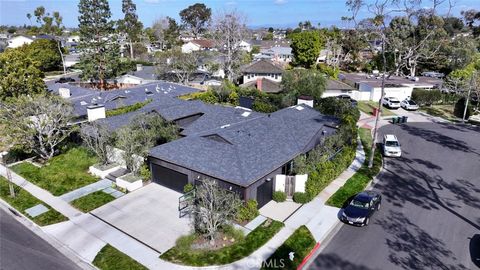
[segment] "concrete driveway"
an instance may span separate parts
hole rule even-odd
[[[380,136],[385,133],[396,134],[400,141],[403,153],[401,158],[386,158],[383,172],[378,177],[374,190],[381,193],[383,197],[381,210],[373,216],[369,226],[361,228],[344,225],[315,260],[309,269],[330,269],[334,270],[347,269],[372,270],[381,269],[443,269],[456,270],[479,269],[480,265],[478,240],[480,236],[480,139],[480,128],[442,123],[411,123],[404,125],[388,125],[380,129]]]
[[[188,217],[179,218],[178,207],[178,199],[182,194],[157,184],[152,183],[144,187],[122,197],[91,212],[95,216],[145,244],[157,251],[162,253],[174,246],[177,238],[190,232],[190,221]]]

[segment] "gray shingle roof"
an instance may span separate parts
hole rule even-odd
[[[122,89],[106,91],[101,91],[79,87],[71,84],[61,84],[57,83],[48,85],[50,91],[58,94],[58,89],[63,87],[70,89],[71,96],[67,99],[73,104],[75,114],[80,117],[87,115],[87,106],[94,104],[105,104],[105,110],[110,110],[130,105],[150,99],[154,101],[167,97],[175,97],[199,91],[198,89],[193,88],[173,83],[162,81],[159,81],[133,87],[126,89]]]
[[[247,66],[242,69],[246,73],[260,73],[265,74],[265,73],[269,74],[273,73],[274,74],[279,74],[283,73],[283,69],[280,67],[276,65],[271,61],[262,59],[254,62]]]
[[[323,115],[305,105],[300,105],[281,110],[269,115],[260,115],[244,121],[194,134],[178,140],[152,148],[149,156],[163,160],[242,186],[246,187],[273,171],[298,155],[312,149],[320,139],[324,129],[329,134],[333,133],[335,129],[325,125],[337,120]]]

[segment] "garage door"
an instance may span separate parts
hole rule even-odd
[[[264,183],[257,188],[257,200],[258,206],[259,208],[263,206],[271,200],[272,200],[273,185],[273,181],[269,181]]]
[[[188,182],[188,177],[187,175],[165,167],[153,164],[152,167],[153,171],[152,172],[153,177],[153,181],[169,188],[183,193],[183,188]]]

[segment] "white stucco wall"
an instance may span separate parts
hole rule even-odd
[[[308,178],[308,174],[304,174],[302,175],[296,175],[295,178],[295,192],[305,192],[305,190],[306,182]]]
[[[197,45],[191,42],[189,42],[187,43],[182,45],[182,49],[181,47],[182,53],[191,53],[193,51],[199,51],[200,49],[201,48]]]
[[[278,191],[285,192],[285,185],[286,175],[282,175],[280,174],[275,176],[275,191]]]
[[[29,44],[33,42],[33,40],[29,38],[22,36],[16,36],[18,37],[14,37],[9,40],[8,41],[8,48],[17,48],[22,46],[25,44]]]
[[[275,78],[275,74],[248,74],[247,74],[243,76],[243,82],[245,83],[255,81],[258,79],[256,78],[266,78],[272,81],[279,82],[281,82],[282,78],[282,75],[280,74],[276,74],[277,75]]]

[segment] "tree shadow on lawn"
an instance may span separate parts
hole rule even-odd
[[[310,266],[309,269],[313,270],[316,269],[321,270],[325,269],[332,270],[370,270],[372,269],[362,265],[357,265],[345,260],[339,256],[335,254],[327,253],[321,253]]]
[[[418,226],[414,224],[400,212],[390,210],[387,217],[374,222],[382,227],[384,231],[388,233],[386,243],[389,248],[389,261],[398,266],[405,269],[426,269],[463,270],[468,270],[463,264],[454,262],[449,264],[446,260],[457,261],[457,259],[453,253],[444,247],[445,243],[438,239],[433,237]]]

